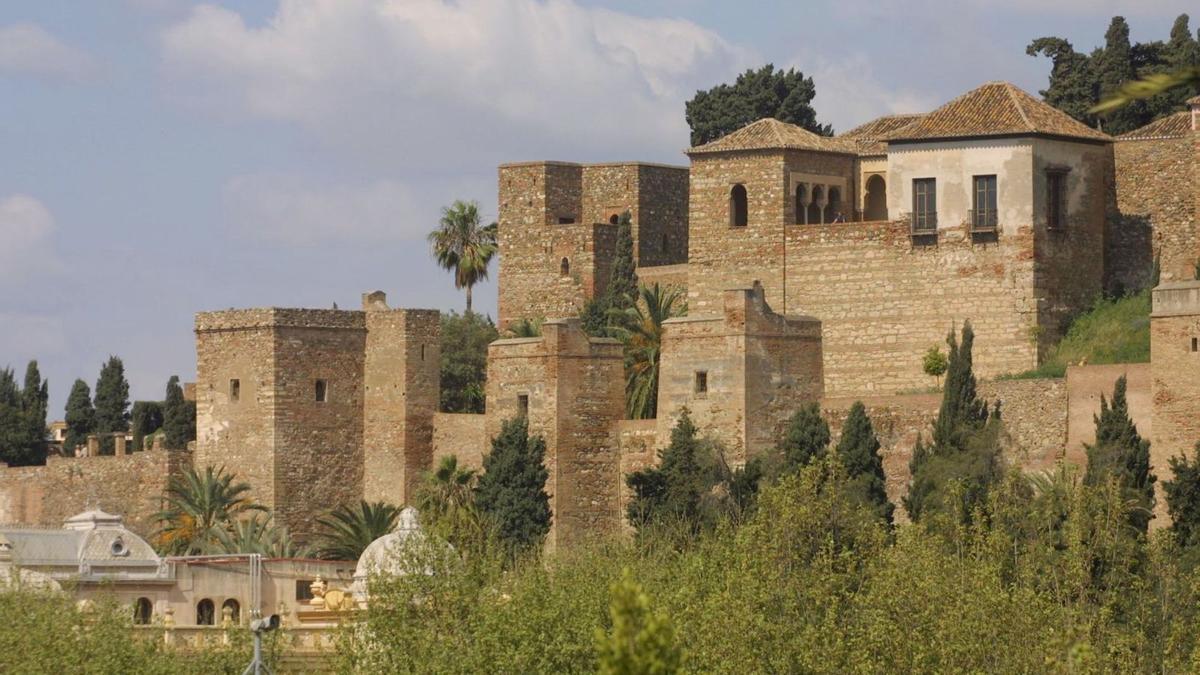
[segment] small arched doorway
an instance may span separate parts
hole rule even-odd
[[[133,609],[134,614],[133,621],[135,625],[150,625],[153,613],[153,604],[148,598],[142,597],[136,600]]]
[[[886,182],[881,175],[876,174],[869,177],[865,183],[864,218],[871,221],[882,221],[888,219],[887,205]]]
[[[822,208],[820,203],[824,195],[822,186],[817,185],[812,188],[812,193],[811,201],[807,210],[807,224],[819,224],[824,222],[822,216]]]
[[[215,619],[215,608],[212,600],[207,598],[199,601],[196,607],[196,625],[201,626],[209,626],[214,625]]]
[[[748,200],[746,188],[741,184],[735,184],[730,191],[730,203],[729,207],[730,215],[730,225],[736,227],[743,227],[747,225],[748,221]]]

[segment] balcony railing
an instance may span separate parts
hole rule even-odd
[[[997,231],[998,227],[998,213],[995,209],[981,210],[974,209],[969,211],[968,222],[972,233],[993,233]]]

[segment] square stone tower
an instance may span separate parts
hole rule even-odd
[[[542,337],[498,340],[489,346],[487,389],[487,438],[496,438],[504,421],[522,415],[527,416],[531,434],[540,434],[547,443],[546,465],[550,473],[546,488],[550,495],[554,521],[547,545],[551,547],[567,544],[592,534],[616,529],[621,521],[618,499],[619,453],[611,432],[624,413],[624,379],[622,346],[617,340],[587,337],[577,319],[558,319],[542,324]]]
[[[516,320],[577,316],[587,301],[603,291],[610,275],[618,219],[625,211],[631,212],[635,259],[639,265],[668,265],[686,262],[688,241],[688,172],[687,168],[642,163],[582,164],[559,162],[532,162],[500,165],[499,172],[499,321],[501,328]]]
[[[1164,502],[1160,485],[1171,477],[1168,459],[1173,456],[1191,455],[1200,437],[1200,327],[1200,281],[1166,282],[1153,290],[1151,322],[1151,372],[1152,386],[1151,463],[1159,485],[1159,497],[1156,512],[1160,522],[1167,522]]]
[[[823,395],[822,342],[821,321],[807,316],[780,316],[766,304],[762,286],[756,283],[750,288],[724,291],[723,315],[668,319],[664,324],[658,403],[658,445],[663,448],[669,443],[670,433],[683,408],[688,408],[700,432],[723,443],[730,463],[737,465],[774,446],[788,419],[804,403],[818,401]]]

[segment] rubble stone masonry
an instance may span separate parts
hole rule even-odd
[[[1197,162],[1194,131],[1180,137],[1121,139],[1114,143],[1116,213],[1111,216],[1106,251],[1109,288],[1145,288],[1149,283],[1154,255],[1160,255],[1161,281],[1187,280],[1193,278],[1195,265],[1200,254],[1200,234],[1197,230]]]
[[[1161,483],[1171,478],[1168,461],[1172,456],[1191,455],[1200,439],[1200,281],[1167,282],[1154,290],[1151,324],[1151,380],[1154,420],[1151,436],[1151,461],[1159,486],[1157,514],[1164,513]]]

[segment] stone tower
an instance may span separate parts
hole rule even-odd
[[[586,302],[604,289],[610,273],[616,238],[616,223],[623,212],[631,212],[635,259],[642,266],[679,264],[687,261],[688,175],[687,168],[641,163],[603,164],[580,164],[557,162],[506,163],[499,168],[499,321],[502,328],[515,320],[577,316]]]
[[[489,346],[487,389],[487,438],[496,438],[504,421],[524,414],[528,419],[531,434],[541,434],[547,446],[546,465],[550,475],[545,488],[551,497],[553,521],[548,546],[567,545],[589,534],[615,529],[621,521],[618,501],[619,453],[610,433],[624,413],[624,379],[622,345],[614,339],[588,338],[577,319],[557,319],[542,324],[542,337],[498,340]]]
[[[1151,462],[1154,473],[1158,476],[1159,496],[1156,513],[1165,523],[1165,504],[1161,491],[1162,482],[1170,479],[1169,457],[1191,454],[1200,438],[1200,358],[1200,281],[1166,282],[1153,290],[1151,322],[1151,372],[1152,386]]]

